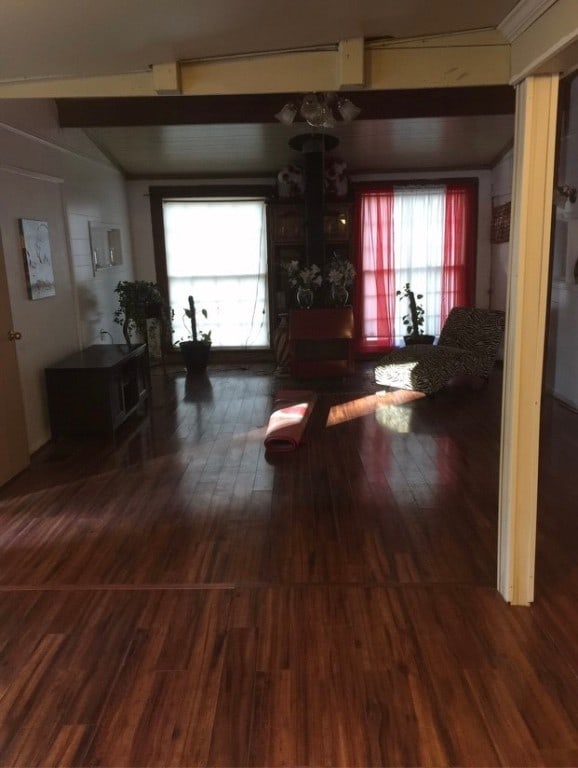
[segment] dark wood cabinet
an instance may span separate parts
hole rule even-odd
[[[352,258],[353,254],[349,252],[350,242],[353,228],[352,215],[352,205],[348,203],[344,204],[331,203],[327,205],[324,215],[324,234],[326,245],[331,249],[339,248],[341,253]],[[341,248],[345,245],[349,251],[345,254]],[[329,255],[332,255],[332,250]]]
[[[290,286],[282,264],[294,260],[306,265],[306,245],[305,208],[303,200],[276,200],[270,202],[268,210],[269,252],[269,282],[271,319],[274,327],[278,315],[296,307],[295,289]],[[353,203],[349,201],[330,201],[325,203],[323,217],[323,227],[324,243],[323,252],[311,259],[323,271],[326,262],[334,253],[354,261],[353,242]],[[316,304],[329,306],[329,289],[326,287],[316,294]]]
[[[149,394],[149,370],[146,344],[132,346],[122,345],[94,345],[75,353],[45,369],[50,424],[53,436],[107,433],[113,436],[117,428],[141,407],[146,407]]]
[[[289,347],[291,374],[297,377],[338,376],[352,373],[354,369],[354,326],[353,311],[351,307],[344,308],[297,310],[291,311],[289,318]]]
[[[303,244],[305,236],[303,203],[288,204],[286,203],[280,204],[276,203],[272,203],[271,228],[273,243],[290,243]]]

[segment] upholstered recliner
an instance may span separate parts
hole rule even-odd
[[[384,356],[375,367],[375,380],[378,384],[401,389],[413,390],[431,394],[446,386],[452,379],[465,376],[487,378],[492,370],[504,335],[505,317],[502,311],[460,307],[454,307],[450,312],[440,334],[438,343],[434,345],[416,344],[393,350]]]

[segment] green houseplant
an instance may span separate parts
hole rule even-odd
[[[157,284],[152,282],[138,280],[136,281],[119,281],[114,291],[118,296],[119,305],[114,314],[114,322],[122,326],[123,334],[128,346],[134,343],[135,336],[146,342],[148,338],[147,320],[153,319],[153,325],[160,321],[162,332],[171,327],[165,301]]]
[[[188,298],[189,307],[184,310],[186,317],[190,320],[191,330],[191,339],[180,341],[179,344],[184,364],[189,374],[204,372],[208,363],[210,351],[212,345],[211,330],[199,332],[197,327],[196,310],[194,299],[191,295]],[[201,314],[206,318],[208,317],[206,309],[202,309]]]
[[[416,294],[411,289],[409,281],[402,290],[396,291],[396,295],[402,300],[408,301],[408,312],[401,318],[407,333],[404,337],[405,345],[414,344],[433,344],[435,337],[431,335],[424,334],[423,328],[424,322],[424,307],[416,302],[424,297],[422,294]]]

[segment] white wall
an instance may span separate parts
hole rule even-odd
[[[30,451],[36,450],[50,438],[44,380],[44,368],[71,352],[100,340],[99,331],[101,327],[111,332],[119,342],[123,340],[120,328],[111,321],[116,299],[113,290],[118,280],[132,277],[131,249],[125,188],[122,176],[79,129],[59,129],[53,101],[0,101],[0,231],[3,242],[14,328],[23,334],[17,348],[24,399]],[[28,296],[18,229],[19,217],[48,221],[56,290],[56,296],[33,301]],[[88,234],[88,223],[91,219],[119,223],[123,233],[124,264],[93,277]]]
[[[554,224],[553,247],[554,260],[545,376],[545,385],[555,396],[578,409],[578,346],[576,342],[578,323],[578,283],[574,275],[574,268],[578,260],[578,202],[572,206],[569,219],[561,210],[557,210]],[[559,151],[558,170],[556,184],[578,187],[578,75],[571,84],[569,110],[563,121],[563,127]]]
[[[505,311],[507,298],[507,282],[509,251],[509,242],[491,244],[491,269],[490,292],[490,308]],[[510,150],[496,165],[492,170],[492,208],[511,202],[513,175],[513,150]]]

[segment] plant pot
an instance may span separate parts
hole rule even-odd
[[[404,341],[406,346],[418,344],[426,344],[433,345],[435,340],[435,335],[419,334],[414,335],[404,336]]]
[[[211,347],[211,345],[201,341],[194,341],[184,341],[179,344],[181,351],[184,364],[188,374],[197,374],[205,371],[208,363]]]

